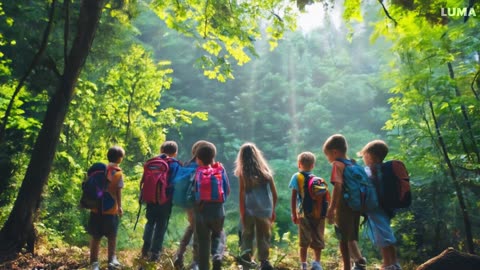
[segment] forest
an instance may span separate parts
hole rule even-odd
[[[239,252],[238,180],[233,173],[235,160],[241,144],[252,141],[261,149],[273,170],[279,198],[269,258],[277,269],[298,269],[298,242],[297,227],[290,218],[290,177],[298,170],[296,156],[303,151],[313,151],[317,159],[314,173],[328,180],[332,169],[322,150],[323,143],[331,134],[342,133],[348,140],[348,156],[362,163],[356,154],[369,141],[382,138],[391,148],[386,160],[401,159],[409,170],[413,204],[392,219],[402,269],[414,269],[449,247],[473,255],[480,251],[480,13],[479,1],[453,0],[344,0],[252,0],[248,1],[148,0],[48,0],[0,1],[0,269],[88,269],[89,236],[86,231],[89,211],[79,208],[82,182],[90,165],[95,162],[107,162],[107,151],[111,145],[121,145],[127,154],[121,165],[126,180],[122,194],[123,210],[117,240],[117,255],[129,270],[144,265],[140,255],[145,214],[142,209],[138,226],[133,229],[139,209],[138,196],[144,161],[159,154],[160,145],[167,140],[175,140],[179,145],[178,159],[185,162],[191,158],[191,147],[197,140],[209,140],[217,146],[217,159],[223,163],[228,173],[232,191],[226,203],[225,231],[227,235],[226,269],[239,269],[234,260]],[[145,269],[173,269],[172,258],[188,221],[184,209],[174,206],[165,239],[165,249],[160,262]],[[341,269],[341,258],[333,226],[327,225],[325,230],[326,246],[322,253],[323,269]],[[361,231],[359,245],[372,270],[381,265],[381,254]],[[446,8],[462,8],[477,11],[463,16],[444,14]],[[315,12],[308,20],[314,27],[308,26],[302,16]],[[105,255],[106,243],[102,243],[101,257]]]

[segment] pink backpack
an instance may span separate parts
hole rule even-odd
[[[204,166],[198,167],[196,172],[195,179],[196,183],[195,196],[197,202],[224,202],[226,194],[223,188],[223,177],[224,169],[221,163],[218,162],[210,166]]]
[[[170,198],[167,197],[168,179],[169,166],[169,162],[168,158],[164,159],[165,158],[155,157],[145,162],[143,176],[140,185],[141,195],[140,196],[141,201],[146,203],[153,204],[164,204],[168,202]]]

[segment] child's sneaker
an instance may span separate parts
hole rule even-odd
[[[271,270],[275,269],[273,267],[268,260],[263,260],[262,262],[261,260],[260,266],[260,270]]]
[[[363,257],[363,258],[355,262],[354,262],[352,270],[366,270],[366,267],[367,261],[365,257]]]
[[[314,261],[313,260],[311,270],[323,270],[322,266],[321,266],[320,262]]]
[[[91,269],[94,270],[100,270],[99,266],[99,262],[93,262],[91,265]]]
[[[307,270],[307,266],[308,266],[306,262],[302,262],[304,263],[301,263],[301,270]]]
[[[115,255],[111,260],[108,265],[108,269],[111,270],[121,269],[122,265],[121,264],[117,259]]]
[[[251,259],[251,256],[249,252],[247,251],[248,252],[244,252],[244,254],[239,257],[239,263],[244,267],[242,268],[246,270],[249,269],[254,269],[258,266],[256,262]]]

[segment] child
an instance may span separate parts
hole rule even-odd
[[[87,232],[91,235],[90,248],[90,260],[93,270],[100,270],[99,265],[98,258],[100,242],[102,237],[106,235],[108,242],[108,269],[115,269],[121,267],[121,265],[115,256],[116,244],[116,239],[119,222],[119,216],[123,215],[121,196],[121,190],[124,185],[123,175],[119,165],[122,161],[125,155],[125,152],[123,148],[119,146],[113,146],[108,151],[107,156],[109,163],[107,167],[107,178],[108,182],[107,187],[107,191],[112,197],[114,201],[114,205],[112,208],[105,211],[102,209],[92,209],[90,215]]]
[[[395,245],[396,239],[393,233],[390,223],[390,216],[383,208],[379,207],[377,209],[367,212],[368,217],[367,224],[373,235],[372,242],[380,248],[383,260],[382,270],[400,270],[401,268],[397,260]],[[366,170],[370,175],[374,183],[378,184],[378,173],[381,167],[382,162],[388,153],[388,146],[384,141],[378,140],[374,140],[365,145],[363,149],[358,154],[362,157],[364,162],[367,167]],[[407,174],[404,178],[408,178]]]
[[[174,265],[176,269],[184,269],[184,254],[189,243],[190,242],[194,232],[194,215],[193,208],[186,209],[187,213],[188,223],[189,223],[180,242],[180,244],[175,256]],[[198,148],[208,142],[202,140],[198,140],[200,141],[195,142],[192,148],[192,157],[190,161],[185,164],[185,167],[197,168],[199,166],[196,162],[196,153]],[[196,265],[195,260],[192,264],[193,269]],[[193,247],[196,248],[196,244],[194,243]],[[195,243],[195,238],[194,241]],[[195,250],[194,253],[195,255]]]
[[[146,214],[147,222],[144,229],[143,239],[144,243],[142,249],[142,257],[146,257],[150,254],[149,261],[158,261],[162,248],[164,239],[172,209],[172,199],[173,190],[171,187],[176,173],[180,165],[177,159],[176,160],[178,146],[176,142],[172,141],[166,141],[161,145],[159,158],[166,160],[168,164],[169,168],[167,177],[168,181],[168,187],[166,193],[168,200],[165,204],[147,203]]]
[[[199,166],[197,169],[195,178],[196,184],[196,203],[194,207],[194,236],[197,241],[197,248],[194,248],[195,256],[194,260],[198,263],[198,270],[210,270],[209,260],[210,254],[212,254],[213,270],[217,270],[221,269],[225,246],[225,235],[223,228],[225,216],[224,203],[230,191],[229,182],[225,171],[221,163],[213,162],[216,154],[216,149],[215,145],[209,142],[204,142],[206,143],[199,146],[196,155],[196,161]],[[213,184],[213,179],[217,182]]]
[[[323,145],[323,151],[326,156],[328,161],[332,164],[331,182],[334,186],[333,191],[332,200],[327,211],[327,218],[330,223],[334,223],[337,237],[339,240],[339,244],[342,257],[344,270],[351,270],[350,256],[357,260],[356,264],[364,266],[366,262],[364,258],[362,258],[357,246],[360,215],[360,211],[355,211],[351,209],[343,198],[343,185],[344,179],[343,175],[345,164],[338,159],[347,159],[347,143],[345,137],[339,134],[335,134],[328,138]],[[354,251],[350,255],[349,246]]]
[[[298,155],[297,160],[299,171],[292,176],[289,186],[292,190],[291,197],[291,213],[292,221],[296,224],[298,224],[301,267],[302,270],[307,270],[307,257],[308,247],[312,248],[315,256],[315,260],[312,264],[312,270],[322,270],[321,261],[321,250],[325,247],[324,238],[325,218],[318,215],[314,215],[314,209],[310,212],[304,211],[302,202],[305,198],[305,194],[308,192],[305,188],[305,181],[307,181],[315,165],[316,158],[314,154],[310,152],[304,152]],[[312,207],[322,207],[322,206],[314,203]],[[320,211],[318,208],[316,212]]]
[[[261,263],[260,270],[273,270],[272,266],[268,260],[272,225],[275,219],[275,208],[277,200],[277,194],[272,172],[263,156],[262,152],[252,143],[244,143],[240,149],[236,161],[235,175],[239,178],[239,190],[240,216],[243,229],[241,247],[242,259],[250,263],[252,254],[254,237],[256,237],[258,257]]]

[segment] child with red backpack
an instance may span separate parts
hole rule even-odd
[[[258,258],[260,261],[260,270],[274,270],[273,266],[268,262],[272,227],[275,220],[275,208],[277,201],[277,193],[273,177],[273,173],[269,167],[261,151],[252,143],[245,143],[241,147],[237,156],[235,174],[239,180],[239,191],[240,213],[242,226],[241,249],[241,259],[244,269],[254,268],[255,264],[252,260],[252,254],[254,238],[256,238]]]
[[[290,180],[289,187],[292,191],[291,196],[291,213],[292,221],[298,225],[298,229],[300,252],[301,270],[307,270],[307,257],[308,247],[313,248],[315,259],[312,263],[311,270],[322,270],[321,262],[321,252],[325,245],[324,235],[325,225],[325,217],[330,199],[327,183],[322,179],[312,174],[316,159],[315,155],[310,152],[302,152],[297,158],[299,172],[295,173]]]
[[[411,200],[409,185],[409,178],[408,173],[404,165],[399,161],[395,161],[383,162],[388,152],[388,146],[383,140],[375,140],[366,144],[362,150],[357,154],[363,158],[368,173],[375,184],[379,200],[379,207],[372,211],[367,211],[367,226],[372,242],[380,248],[383,260],[382,270],[401,270],[400,264],[398,263],[395,246],[396,240],[392,230],[390,222],[396,209],[406,207],[410,204]]]
[[[208,141],[198,147],[196,154],[196,161],[198,165],[195,176],[195,192],[194,219],[194,236],[197,241],[197,246],[194,250],[194,259],[198,264],[198,270],[210,270],[210,265],[209,258],[212,253],[213,270],[220,270],[222,265],[226,238],[223,228],[225,216],[224,203],[230,192],[229,181],[225,170],[222,164],[214,161],[216,154],[216,146]]]
[[[116,239],[119,222],[119,217],[123,215],[121,196],[121,190],[124,184],[122,171],[119,166],[125,156],[125,152],[123,148],[119,146],[113,146],[108,151],[107,155],[109,163],[108,165],[102,164],[105,170],[96,170],[105,177],[103,188],[103,193],[101,202],[98,206],[91,208],[87,231],[91,235],[90,248],[90,261],[93,270],[99,270],[100,268],[98,260],[99,248],[102,236],[106,236],[108,241],[108,269],[116,269],[122,266],[115,256],[116,244]],[[89,176],[96,173],[93,165],[88,172]]]
[[[180,165],[176,158],[178,146],[176,142],[172,141],[167,141],[162,144],[160,150],[161,154],[147,161],[144,165],[144,171],[140,185],[141,193],[141,201],[147,204],[146,213],[147,222],[144,229],[143,239],[144,243],[142,249],[142,257],[147,258],[151,261],[157,261],[159,258],[171,213],[172,207],[173,180]]]

